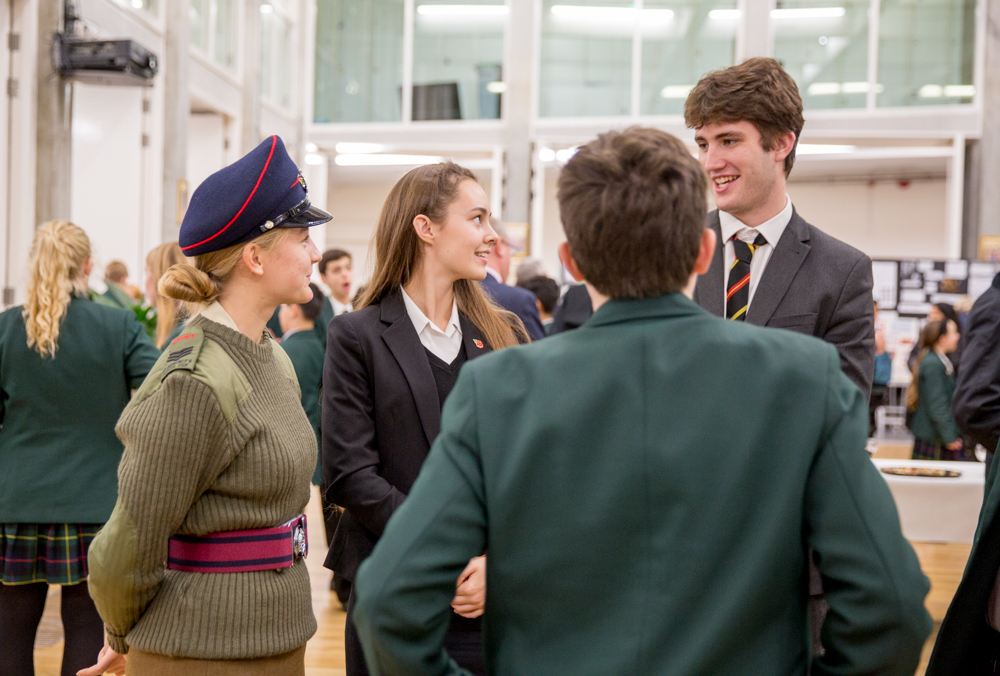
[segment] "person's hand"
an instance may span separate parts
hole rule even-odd
[[[81,670],[77,672],[77,676],[100,676],[108,672],[112,673],[118,676],[125,674],[127,656],[120,655],[110,648],[106,634],[105,637],[104,646],[99,654],[97,663],[92,667]]]
[[[947,450],[957,451],[963,449],[963,442],[961,438],[960,438],[946,445]]]
[[[884,333],[880,330],[875,331],[875,354],[878,355],[884,353],[886,350]]]
[[[463,617],[472,619],[482,615],[485,607],[486,587],[486,555],[472,558],[459,577],[456,583],[457,591],[451,605],[455,612]]]

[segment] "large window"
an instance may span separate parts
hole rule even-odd
[[[503,90],[502,71],[504,31],[507,19],[507,7],[499,0],[418,0],[416,6],[413,65],[413,119],[495,119],[500,117],[500,101]]]
[[[272,0],[260,4],[261,15],[260,38],[260,79],[261,99],[285,109],[290,109],[292,92],[291,63],[291,23],[282,10],[282,7]]]
[[[879,82],[884,89],[878,97],[878,106],[901,106],[970,103],[974,95],[973,70],[975,43],[975,0],[882,0],[879,36]]]
[[[732,65],[734,61],[735,38],[739,20],[739,13],[733,0],[690,0],[684,1],[654,0],[643,3],[649,18],[642,21],[641,115],[682,114],[685,100],[690,89],[707,72]]]
[[[544,0],[542,19],[541,63],[539,90],[539,115],[543,117],[594,116],[618,116],[631,114],[631,73],[633,36],[635,31],[636,11],[628,0]]]
[[[864,108],[869,87],[868,76],[868,0],[784,0],[772,13],[771,20],[775,37],[775,56],[798,83],[805,108],[823,109],[840,108]]]
[[[318,0],[317,5],[315,71],[314,120],[319,123],[340,122],[377,122],[401,120],[401,91],[402,87],[404,0]]]
[[[236,62],[236,41],[238,17],[236,0],[190,0],[189,14],[190,18],[190,35],[191,47],[201,54],[227,69],[234,70]]]

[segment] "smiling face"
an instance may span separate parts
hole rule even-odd
[[[283,238],[271,248],[260,253],[260,257],[263,269],[264,287],[272,297],[274,305],[289,303],[307,303],[312,299],[313,293],[309,286],[313,265],[320,260],[320,253],[310,238],[308,228],[288,229]]]
[[[321,277],[337,301],[346,305],[351,299],[350,293],[353,280],[352,260],[350,256],[344,256],[338,259],[328,262]]]
[[[790,132],[779,137],[773,150],[765,150],[761,142],[761,135],[752,123],[745,121],[708,124],[697,129],[695,139],[699,149],[699,160],[709,176],[711,192],[719,209],[730,214],[751,227],[759,225],[779,213],[785,207],[785,188],[784,161],[794,146],[795,136]]]
[[[428,221],[425,227],[433,234],[430,241],[424,236],[424,255],[433,260],[434,264],[455,281],[460,279],[481,280],[485,278],[487,261],[490,250],[498,240],[498,236],[489,223],[489,201],[483,189],[476,181],[466,179],[459,184],[456,199],[448,206],[445,218],[439,223]],[[422,229],[419,223],[415,222],[418,232]]]

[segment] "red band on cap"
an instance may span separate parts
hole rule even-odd
[[[277,136],[272,136],[272,145],[267,160],[263,169],[254,188],[236,215],[220,231],[200,242],[182,248],[182,250],[186,250],[200,246],[216,238],[228,229],[239,217],[248,205],[256,192],[265,174],[274,151],[276,144]]]

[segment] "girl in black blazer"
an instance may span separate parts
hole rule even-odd
[[[412,169],[393,187],[383,207],[374,236],[375,272],[355,312],[338,316],[329,324],[324,372],[322,455],[327,500],[345,510],[330,547],[326,566],[352,581],[361,562],[371,553],[391,515],[405,499],[440,428],[441,407],[465,361],[490,351],[529,340],[518,317],[495,307],[483,294],[477,282],[486,276],[486,255],[499,238],[489,223],[489,200],[472,172],[451,162]],[[477,674],[484,674],[480,620],[485,599],[485,556],[473,559],[457,581],[452,622],[445,642],[450,654],[463,667]],[[368,675],[353,619],[353,592],[347,608],[345,647],[348,676]]]

